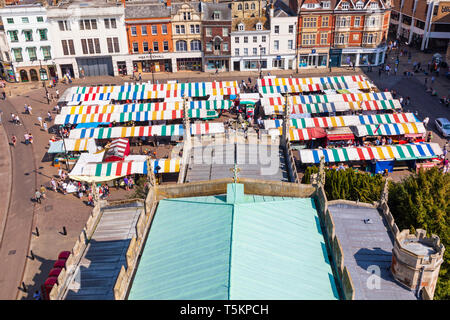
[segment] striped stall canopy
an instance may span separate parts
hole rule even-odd
[[[125,155],[126,150],[129,145],[129,140],[125,138],[118,138],[114,140],[107,146],[108,152],[107,150],[107,154],[112,151],[114,156],[124,157]]]
[[[183,102],[163,102],[161,103],[143,103],[139,104],[107,105],[100,106],[96,105],[90,106],[79,106],[65,107],[61,108],[60,114],[64,115],[69,114],[85,114],[108,113],[115,113],[138,112],[158,111],[177,110],[183,110]]]
[[[206,101],[190,101],[189,104],[189,109],[196,109],[215,110],[226,110],[230,109],[233,105],[233,102],[229,100],[208,100]]]
[[[437,143],[422,143],[418,144],[388,145],[383,146],[365,147],[352,147],[344,148],[300,150],[300,161],[305,164],[314,163],[319,163],[322,156],[325,158],[325,162],[329,163],[334,162],[362,161],[381,160],[410,160],[431,158],[439,156],[442,154],[442,150]]]
[[[81,123],[104,122],[114,122],[121,123],[131,121],[169,120],[178,119],[183,118],[184,110],[174,110],[170,111],[140,112],[117,113],[101,114],[65,115],[57,115],[55,118],[55,124],[76,124]],[[189,117],[194,118],[213,118],[218,116],[216,111],[197,109],[193,110],[189,110]]]
[[[191,135],[195,135],[212,134],[221,133],[225,132],[224,125],[221,121],[216,123],[197,123],[191,124]]]
[[[298,129],[319,127],[323,128],[349,126],[356,126],[370,124],[380,124],[403,123],[421,122],[411,113],[399,113],[395,114],[388,114],[366,115],[354,115],[330,117],[301,118],[297,119],[290,119],[290,126]],[[282,126],[282,120],[277,119],[275,120],[264,120],[264,125],[265,129],[277,128]]]
[[[74,139],[70,138],[68,139],[64,139],[64,146],[66,151],[84,151],[95,152],[97,147],[96,146],[95,139],[84,138],[78,139]]]
[[[372,125],[368,125],[356,126],[356,135],[360,137],[367,136],[376,136],[380,135],[387,136],[393,135],[414,134],[423,134],[427,132],[422,122],[413,122],[411,123],[401,123]]]
[[[302,129],[300,129],[290,128],[288,135],[289,140],[292,141],[303,141],[312,140],[316,139],[313,132],[312,133],[312,128]],[[274,136],[276,135],[281,136],[282,134],[282,127],[275,129],[270,129],[269,131],[269,135]]]
[[[175,173],[180,171],[180,169],[181,159],[160,159],[158,160],[153,160],[151,166],[152,164],[152,171],[153,169],[156,174],[155,169],[155,168],[160,167],[160,168],[157,173]]]
[[[331,89],[335,90],[352,89],[369,89],[372,87],[368,81],[362,82],[356,82],[351,84],[343,83],[320,83],[306,84],[296,85],[274,86],[264,86],[259,89],[259,92],[264,95],[266,94],[283,93],[296,93],[311,92],[327,90]]]
[[[108,101],[114,98],[112,93],[89,93],[87,94],[73,94],[68,101],[73,102],[80,102],[99,101]]]
[[[288,86],[314,84],[337,84],[359,82],[364,82],[368,80],[359,74],[354,76],[317,77],[307,78],[268,78],[258,79],[258,87],[273,86]]]
[[[83,175],[87,176],[104,177],[112,177],[110,178],[119,177],[135,174],[147,174],[147,161],[139,161],[134,160],[130,161],[118,161],[114,162],[94,163],[87,163],[83,171]]]
[[[184,134],[184,130],[183,125],[163,125],[145,126],[123,127],[94,128],[82,129],[74,129],[70,131],[70,138],[83,138],[106,139],[114,138],[137,137],[164,136],[180,136]]]
[[[77,87],[75,92],[74,93],[79,94],[83,94],[102,93],[111,93],[115,91],[115,88],[117,88],[117,86],[98,86],[94,87]]]
[[[369,111],[380,110],[397,109],[401,108],[401,103],[397,100],[380,100],[378,101],[347,102],[316,103],[312,104],[294,104],[291,109],[291,114],[310,113],[341,112],[352,110],[359,111]],[[283,114],[284,110],[284,105],[265,105],[264,110],[266,115],[273,114]]]

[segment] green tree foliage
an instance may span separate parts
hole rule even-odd
[[[382,175],[375,175],[373,176],[367,173],[356,171],[350,168],[343,170],[325,169],[326,180],[325,181],[325,190],[328,200],[333,200],[342,199],[355,201],[358,200],[362,202],[371,203],[380,199],[382,188],[383,190],[384,182]],[[302,179],[302,183],[311,184],[311,175],[318,172],[318,167],[314,166],[310,166],[305,171],[305,173]]]
[[[390,183],[389,188],[389,198],[388,203],[396,223],[400,230],[405,229],[409,229],[412,231],[419,228],[426,230],[428,235],[437,234],[446,248],[444,255],[444,261],[441,267],[438,281],[435,293],[434,299],[439,300],[446,300],[450,299],[450,244],[449,240],[450,232],[449,228],[450,224],[449,212],[450,208],[450,172],[444,175],[436,168],[425,171],[421,171],[416,175],[411,176],[398,183]]]

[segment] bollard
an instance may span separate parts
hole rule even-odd
[[[31,260],[34,260],[35,258],[34,254],[32,250],[30,250],[30,256]]]
[[[36,234],[36,236],[39,237],[39,232],[38,227],[35,228]]]
[[[67,235],[66,227],[64,225],[63,228],[63,233],[61,234],[66,235]]]

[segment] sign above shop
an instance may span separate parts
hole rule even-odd
[[[147,60],[164,59],[164,55],[158,54],[151,54],[153,55],[147,54],[149,55],[144,55],[138,56],[138,59]]]

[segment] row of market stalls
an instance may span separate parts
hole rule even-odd
[[[406,164],[411,167],[418,167],[426,161],[439,157],[442,151],[437,144],[425,143],[426,127],[414,114],[402,112],[402,106],[399,100],[394,98],[390,92],[379,92],[377,88],[363,76],[336,77],[296,79],[276,78],[258,80],[262,108],[267,119],[263,121],[265,129],[273,136],[282,135],[283,117],[286,108],[289,108],[289,122],[287,135],[293,149],[298,150],[300,163],[302,167],[319,163],[322,156],[327,164],[344,163],[351,165],[369,165],[371,172],[392,171],[395,164]]]
[[[145,154],[129,154],[130,142],[139,142],[139,146],[152,140],[154,147],[174,142],[179,147],[186,132],[183,122],[185,118],[185,109],[190,122],[190,135],[201,135],[221,133],[225,131],[223,122],[210,121],[219,117],[221,113],[233,107],[235,103],[229,97],[235,98],[240,92],[236,81],[224,81],[222,82],[143,84],[128,84],[117,86],[73,87],[64,93],[60,113],[55,118],[55,124],[70,128],[69,138],[52,143],[48,153],[69,153],[78,155],[76,163],[70,172],[69,177],[75,180],[92,181],[108,181],[130,175],[145,175],[149,171],[147,160],[149,156]],[[165,159],[150,159],[151,168],[156,174],[179,173],[181,164],[181,154],[171,154]]]

